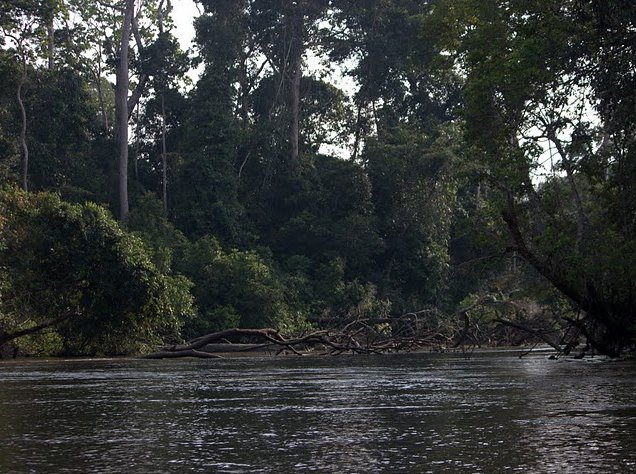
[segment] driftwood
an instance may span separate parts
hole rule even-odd
[[[152,353],[144,356],[144,358],[149,359],[156,359],[173,358],[186,357],[209,358],[221,358],[221,356],[211,353],[202,351],[192,350],[174,351],[169,351],[169,350]]]
[[[384,328],[373,324],[374,320],[359,319],[350,322],[340,329],[319,330],[295,336],[284,336],[278,331],[272,328],[258,329],[230,329],[205,335],[192,340],[185,344],[166,346],[155,352],[144,356],[151,359],[186,357],[220,357],[215,352],[245,352],[263,350],[274,350],[278,355],[283,353],[301,355],[309,353],[327,355],[337,355],[346,353],[363,354],[375,354],[410,350],[435,343],[436,333],[418,334],[417,328],[407,325],[402,327],[398,325],[396,330],[388,331]],[[400,322],[399,318],[392,322]]]
[[[222,343],[213,343],[202,346],[201,351],[211,353],[241,353],[265,351],[269,350],[272,347],[270,343],[253,344],[239,343],[224,342]]]
[[[562,349],[558,343],[553,340],[553,338],[549,337],[550,332],[543,330],[539,330],[511,321],[497,318],[493,320],[493,323],[498,323],[529,334],[535,337],[551,347],[558,353],[562,353]]]
[[[453,345],[454,348],[458,348],[469,338],[471,326],[470,311],[483,305],[494,301],[493,297],[489,295],[484,295],[486,296],[481,296],[478,300],[466,307],[459,310],[457,313],[461,318],[463,322],[463,326]]]
[[[467,343],[478,346],[483,343],[489,343],[490,340],[488,334],[480,334],[479,324],[480,320],[479,311],[488,308],[491,315],[484,323],[491,328],[496,326],[510,328],[514,332],[522,334],[522,339],[515,342],[508,341],[500,336],[496,343],[517,345],[526,340],[530,340],[536,344],[543,343],[555,350],[557,354],[568,355],[579,343],[580,336],[587,334],[576,324],[581,320],[574,320],[561,315],[561,319],[569,324],[555,329],[550,323],[559,315],[547,314],[543,312],[528,313],[520,303],[512,299],[508,299],[503,295],[486,294],[481,296],[474,303],[456,312],[462,327],[456,329],[453,348],[462,347]],[[470,313],[474,310],[478,310],[473,318]],[[491,317],[494,312],[495,318]]]
[[[569,331],[576,326],[572,324],[560,331],[551,328],[539,329],[545,323],[539,315],[525,316],[525,309],[515,301],[502,295],[484,294],[452,315],[444,315],[434,308],[408,313],[396,318],[348,318],[344,317],[324,318],[312,322],[320,325],[321,329],[294,335],[284,334],[273,328],[255,329],[229,329],[204,335],[186,343],[162,347],[157,352],[144,356],[152,359],[186,357],[216,358],[225,353],[241,353],[260,352],[301,355],[308,354],[324,355],[355,354],[375,354],[411,351],[425,349],[436,351],[457,350],[501,343],[498,327],[506,327],[515,332],[520,332],[535,342],[540,341],[549,345],[560,354],[568,354],[578,342],[580,331]],[[484,319],[480,314],[485,307],[490,310],[488,317]],[[503,341],[508,344],[516,345],[521,342],[511,342],[508,334]]]

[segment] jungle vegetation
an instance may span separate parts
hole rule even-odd
[[[175,35],[173,19],[179,0],[0,0],[0,346],[27,354],[129,354],[231,328],[273,328],[287,335],[346,324],[354,320],[384,321],[383,332],[406,315],[433,331],[440,345],[506,343],[537,337],[568,353],[578,344],[615,358],[636,347],[636,6],[629,0],[200,0],[194,49],[183,52]]]

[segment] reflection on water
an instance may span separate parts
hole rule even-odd
[[[93,472],[118,473],[177,472],[248,473],[326,472],[379,473],[497,472],[612,473],[636,472],[636,364],[632,362],[547,361],[543,355],[520,359],[509,353],[479,354],[467,360],[459,356],[427,354],[369,357],[154,361],[90,361],[6,362],[0,364],[0,472]]]

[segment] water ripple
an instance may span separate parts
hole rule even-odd
[[[452,355],[417,354],[409,356],[255,359],[206,361],[55,361],[0,364],[0,472],[72,472],[135,473],[160,472],[275,473],[287,472],[448,473],[536,472],[617,473],[636,471],[636,367],[633,363],[548,361],[541,357],[519,359],[512,354],[485,354],[466,359]]]

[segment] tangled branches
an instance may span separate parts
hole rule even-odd
[[[378,354],[392,352],[409,351],[439,343],[439,334],[419,329],[416,317],[411,316],[395,319],[359,319],[349,322],[339,329],[322,329],[294,336],[285,336],[273,328],[257,329],[230,329],[205,335],[184,344],[163,347],[160,351],[146,355],[145,358],[166,358],[189,357],[216,358],[220,352],[235,352],[274,351],[278,354],[297,354],[339,355],[347,353],[360,354]]]

